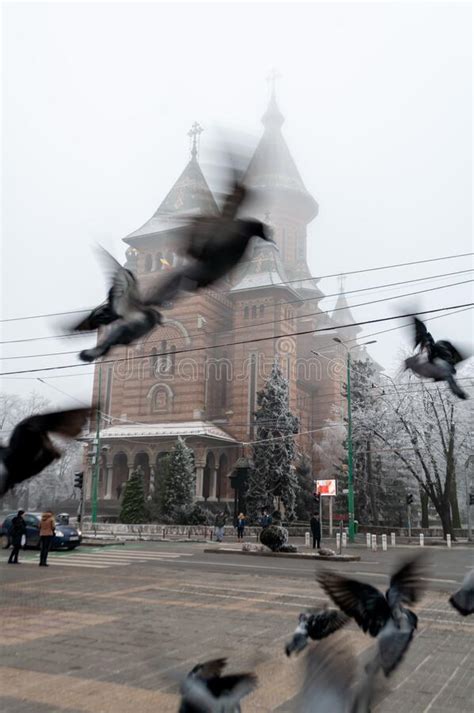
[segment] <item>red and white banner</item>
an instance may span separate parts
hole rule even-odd
[[[322,496],[336,496],[336,479],[330,479],[328,480],[317,480],[315,484],[315,492]]]

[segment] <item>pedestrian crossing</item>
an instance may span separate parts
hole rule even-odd
[[[52,566],[58,566],[99,569],[121,566],[128,566],[134,564],[151,564],[161,562],[170,562],[185,558],[193,557],[192,553],[183,553],[155,550],[131,549],[87,548],[87,550],[79,549],[67,552],[53,551],[48,554],[48,564]],[[39,553],[33,554],[29,552],[19,556],[22,564],[39,564]]]

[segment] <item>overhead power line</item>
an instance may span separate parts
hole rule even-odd
[[[354,309],[391,300],[403,298],[447,288],[459,286],[472,283],[473,279],[459,282],[411,292],[400,295],[395,295],[372,300],[362,303],[340,307],[332,310],[312,312],[296,316],[299,320],[314,316],[320,316],[348,309]],[[247,331],[252,328],[254,329],[258,327],[291,321],[289,317],[284,317],[277,319],[271,320],[250,325],[248,324],[235,327],[222,331],[205,333],[207,337],[214,336],[224,333],[225,334],[233,333],[244,329]],[[0,357],[0,360],[6,360],[36,358],[76,354],[76,349],[60,352],[20,355]],[[158,338],[147,341],[147,346],[159,343],[163,340]],[[187,336],[191,338],[198,335],[194,333]],[[215,347],[221,347],[217,343]],[[182,339],[186,338],[183,335]]]
[[[351,271],[328,274],[316,277],[289,280],[279,284],[289,284],[320,280],[335,277],[346,275],[352,275],[397,268],[430,263],[472,256],[474,252],[465,253],[445,256],[421,260],[362,269]],[[8,322],[68,315],[73,314],[80,314],[91,310],[96,306],[76,310],[38,314],[7,318],[0,320],[0,324]]]
[[[298,304],[305,302],[314,302],[341,296],[366,292],[380,292],[392,288],[409,284],[440,279],[445,277],[470,273],[474,272],[474,269],[467,269],[406,280],[350,290],[346,290],[326,295],[320,298],[311,297],[287,301],[278,301],[279,306]],[[0,341],[0,344],[4,344],[27,343],[37,341],[60,339],[80,338],[84,339],[91,335],[90,333],[78,332],[64,334],[48,335]],[[341,308],[335,308],[331,310],[309,313],[300,317],[305,317],[320,313],[325,314],[336,311]],[[263,325],[271,323],[267,320],[262,322],[253,322],[252,327]],[[387,297],[384,299],[393,299],[397,297],[401,298],[407,295],[397,295],[392,297]],[[234,330],[243,329],[248,329],[247,325],[233,328]],[[450,285],[442,285],[431,289],[441,289]],[[226,330],[221,330],[210,334],[218,334]],[[348,308],[360,306],[361,305],[353,305]],[[460,282],[452,284],[464,284],[464,282]],[[372,302],[362,303],[363,304],[369,304]],[[190,337],[195,336],[190,333]]]
[[[356,322],[344,325],[332,326],[316,329],[312,328],[307,330],[293,332],[283,335],[273,335],[265,337],[254,337],[244,340],[225,343],[217,346],[222,348],[244,344],[277,340],[283,337],[287,338],[295,336],[299,336],[324,332],[330,332],[345,329],[356,326],[363,326],[367,324],[372,324],[421,315],[474,306],[474,302],[427,310],[425,310],[382,318],[373,319]],[[0,373],[0,376],[6,376],[27,373],[35,373],[43,371],[61,370],[71,368],[83,367],[85,364],[71,364],[67,365],[62,365],[32,369],[18,370]],[[215,345],[211,345],[173,351],[163,352],[154,356],[164,356],[200,352],[215,348]],[[150,354],[123,357],[118,359],[106,359],[100,362],[102,364],[113,364],[126,361],[133,361],[143,359],[150,359]]]

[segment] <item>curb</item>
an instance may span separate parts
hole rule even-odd
[[[304,559],[314,561],[330,561],[347,562],[360,561],[361,557],[357,555],[345,555],[323,556],[310,554],[298,553],[250,552],[234,549],[206,548],[202,551],[205,553],[220,554],[251,556],[271,557],[297,559]]]

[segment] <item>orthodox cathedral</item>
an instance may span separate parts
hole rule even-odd
[[[252,216],[272,226],[275,245],[258,240],[235,273],[217,286],[180,299],[163,312],[165,322],[136,345],[114,349],[110,358],[116,362],[95,365],[94,400],[100,399],[100,432],[99,511],[116,512],[124,484],[138,464],[144,470],[147,495],[152,493],[162,460],[180,435],[193,451],[196,474],[196,499],[211,502],[233,500],[229,477],[239,456],[250,455],[250,444],[255,438],[254,415],[258,390],[262,389],[276,359],[289,381],[290,408],[299,420],[298,449],[309,456],[317,479],[318,461],[314,448],[327,418],[345,407],[340,387],[345,377],[344,362],[345,351],[333,341],[335,337],[356,346],[360,327],[341,327],[354,322],[342,290],[331,315],[318,306],[323,295],[306,262],[307,226],[318,217],[318,204],[306,187],[281,132],[284,121],[273,91],[262,120],[263,133],[245,173],[245,185],[258,191],[260,214]],[[195,215],[216,214],[219,208],[199,164],[198,141],[201,128],[195,123],[190,132],[192,143],[190,160],[151,218],[127,237],[127,266],[136,273],[144,287],[180,263],[179,244],[185,217],[191,210]],[[86,498],[91,494],[91,472],[86,479]]]

